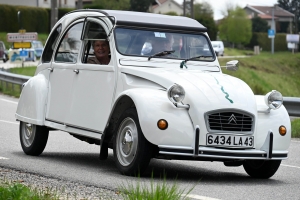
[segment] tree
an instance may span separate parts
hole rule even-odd
[[[252,32],[265,32],[265,33],[269,31],[267,30],[271,28],[268,25],[267,21],[264,20],[259,17],[255,16],[257,17],[254,17],[251,19],[252,23]]]
[[[216,40],[218,29],[213,18],[213,10],[210,4],[206,2],[202,2],[204,3],[198,3],[194,4],[194,12],[195,20],[196,20],[208,29],[208,31],[207,32],[211,40]]]
[[[130,10],[132,11],[147,12],[149,9],[149,7],[153,1],[154,0],[130,0]]]
[[[252,36],[252,24],[250,18],[249,20],[246,13],[241,7],[237,7],[233,10],[229,10],[228,13],[227,17],[226,17],[220,22],[219,29],[219,35],[221,39],[230,42],[234,45],[235,44],[247,44],[249,43]]]
[[[300,13],[300,1],[298,0],[278,0],[278,3],[279,7],[280,7],[294,14],[295,16],[295,20],[294,24],[295,28],[295,33],[299,33],[298,32]]]

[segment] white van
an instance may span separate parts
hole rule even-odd
[[[224,45],[222,41],[211,41],[213,48],[217,56],[221,55],[222,57],[224,54]]]

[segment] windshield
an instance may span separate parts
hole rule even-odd
[[[193,34],[174,32],[167,32],[160,30],[144,30],[124,28],[116,28],[115,33],[117,50],[123,55],[136,56],[153,57],[157,58],[180,59],[188,59],[192,57],[205,56],[193,60],[197,60],[214,61],[215,59],[214,54],[209,43],[207,36],[201,33],[197,34]],[[169,52],[172,51],[175,51],[171,53],[159,54],[162,52]]]

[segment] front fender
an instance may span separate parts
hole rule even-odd
[[[167,97],[166,91],[161,90],[140,88],[137,88],[124,91],[119,96],[127,95],[132,99],[136,107],[141,128],[144,135],[147,140],[152,143],[156,145],[164,145],[189,146],[189,147],[193,145],[194,135],[193,136],[194,130],[193,125],[187,110],[182,108],[177,108],[171,103]],[[157,122],[161,119],[165,119],[168,123],[168,128],[165,130],[160,130],[157,126]]]
[[[45,107],[47,98],[48,90],[48,82],[50,70],[44,70],[40,72],[40,73],[33,77],[28,80],[25,84],[22,90],[17,109],[15,116],[16,118],[17,119],[21,121],[38,125],[44,125],[45,117]]]
[[[264,102],[264,96],[256,96],[256,100],[257,104],[258,114],[256,122],[256,145],[255,143],[256,149],[260,149],[263,145],[265,141],[269,131],[273,131],[273,149],[274,151],[278,150],[282,151],[283,150],[288,150],[290,144],[291,136],[291,125],[290,118],[286,109],[283,105],[278,109],[276,110],[272,110],[272,109],[268,112],[264,113],[268,108]],[[285,126],[287,130],[287,132],[285,136],[281,136],[279,133],[279,128],[281,125]]]

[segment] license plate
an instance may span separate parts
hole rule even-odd
[[[206,142],[207,146],[211,146],[236,147],[243,147],[250,148],[254,146],[254,136],[249,136],[231,135],[227,135],[211,134],[207,134],[207,138]]]

